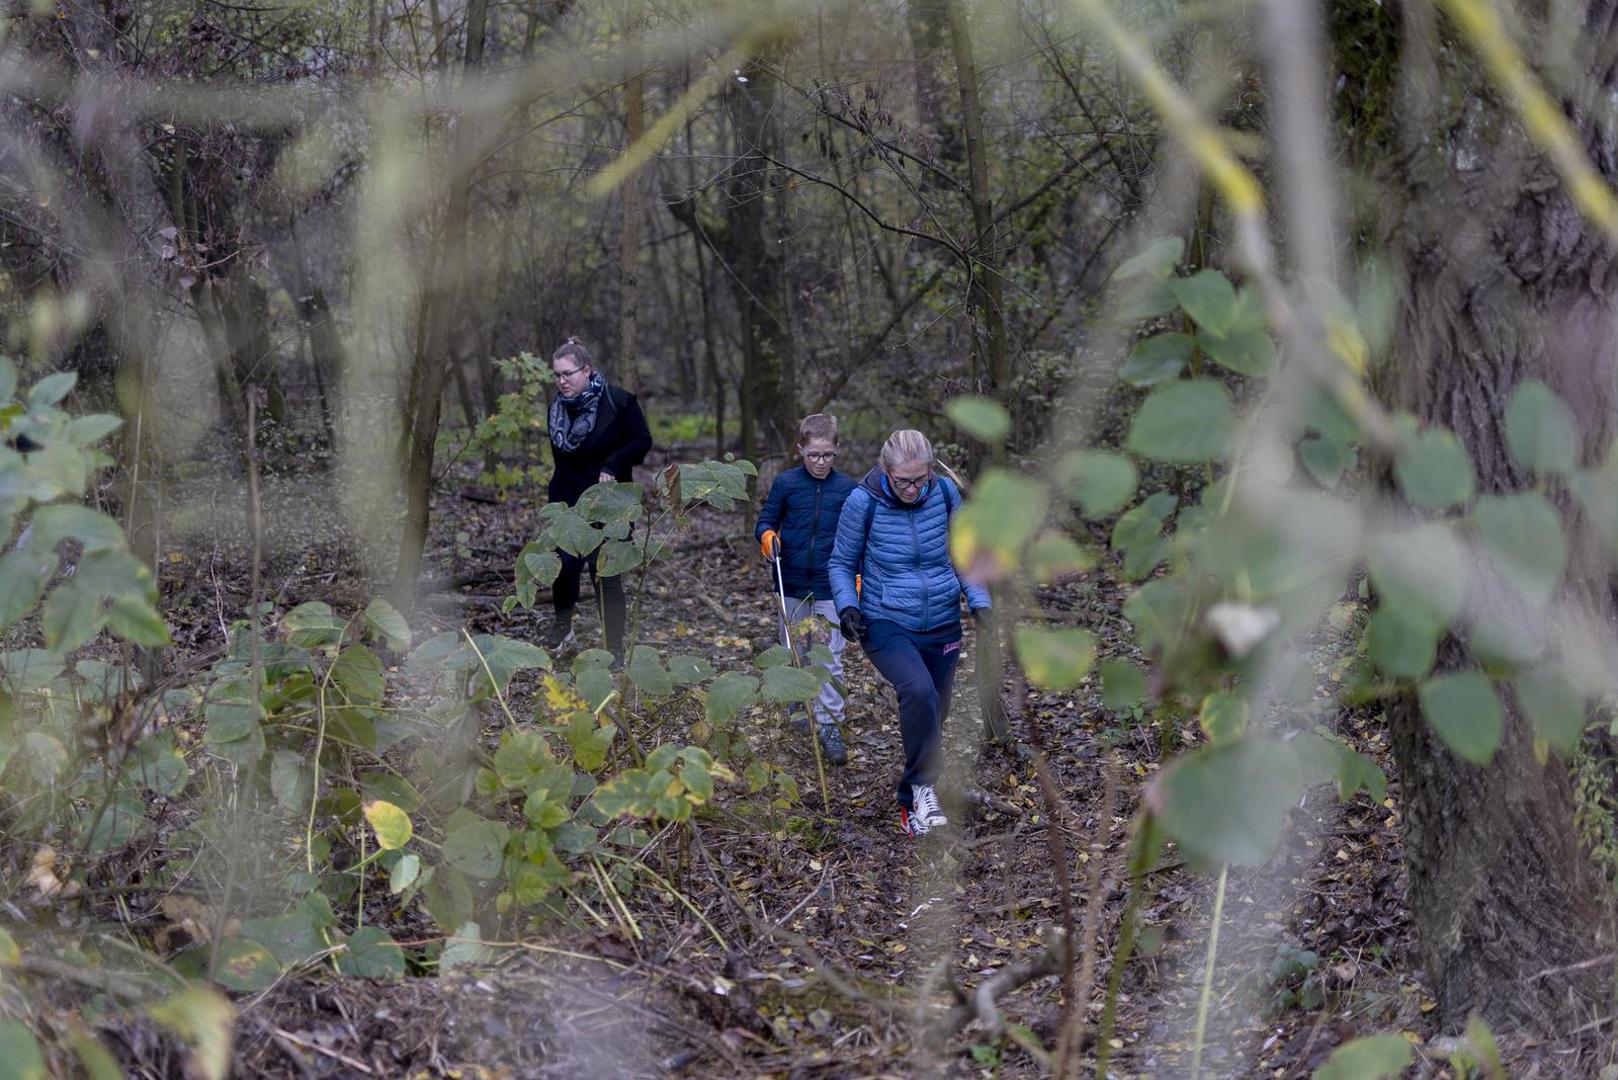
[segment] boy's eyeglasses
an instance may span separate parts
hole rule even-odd
[[[888,475],[890,480],[896,489],[908,490],[912,491],[920,489],[931,477],[931,471],[919,477],[911,478],[900,477],[890,473]]]
[[[836,456],[836,451],[830,452],[805,452],[802,456],[807,460],[820,462],[833,460]]]

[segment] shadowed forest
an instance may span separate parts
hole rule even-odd
[[[1028,1077],[1618,1077],[1618,605],[1618,0],[902,0],[826,3],[519,0],[3,0],[0,31],[0,1077]],[[934,611],[954,681],[918,691],[890,665],[894,619]],[[850,500],[805,546],[766,499],[826,477]],[[880,562],[908,510],[915,563]],[[962,593],[952,605],[900,575],[934,572]],[[943,747],[916,751],[922,697]],[[830,585],[793,585],[820,558]]]

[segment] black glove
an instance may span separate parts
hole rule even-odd
[[[860,609],[854,606],[850,606],[842,609],[839,613],[839,627],[845,639],[856,641],[862,641],[866,630],[866,624]]]

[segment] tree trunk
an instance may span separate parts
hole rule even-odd
[[[638,328],[641,293],[640,273],[642,209],[641,193],[643,182],[637,170],[625,178],[621,188],[621,222],[619,264],[619,343],[617,363],[620,383],[631,390],[639,388]],[[624,102],[626,129],[625,148],[633,147],[641,138],[645,127],[644,74],[636,73],[627,80],[624,87]],[[632,16],[625,36],[639,31]]]
[[[1503,414],[1514,389],[1525,380],[1542,379],[1572,405],[1579,418],[1583,461],[1599,461],[1610,441],[1618,398],[1618,330],[1611,313],[1618,289],[1611,252],[1577,212],[1545,157],[1498,107],[1499,96],[1476,83],[1479,69],[1464,44],[1437,41],[1438,29],[1424,5],[1405,5],[1404,59],[1389,69],[1406,71],[1400,182],[1407,197],[1385,223],[1390,246],[1402,253],[1409,286],[1381,392],[1392,404],[1454,431],[1471,455],[1482,493],[1532,488],[1535,479],[1510,460],[1504,439]],[[1471,765],[1452,754],[1424,721],[1414,697],[1405,694],[1388,709],[1400,778],[1409,897],[1421,953],[1446,1031],[1459,1030],[1474,1011],[1494,1024],[1551,1034],[1566,1031],[1609,1009],[1612,964],[1570,968],[1612,949],[1612,899],[1581,846],[1575,820],[1577,797],[1566,761],[1537,762],[1529,724],[1509,706],[1503,743],[1488,766]],[[1613,80],[1611,69],[1598,65],[1589,78],[1593,107],[1570,101],[1568,111],[1608,183],[1618,171],[1618,141],[1601,117]],[[1588,565],[1572,567],[1560,598],[1610,626],[1613,617],[1609,569]],[[1594,0],[1586,5],[1584,31],[1599,55],[1609,55],[1615,39],[1615,0]],[[1438,652],[1440,671],[1477,665],[1463,641],[1450,636]],[[1488,582],[1474,582],[1475,601],[1491,607]],[[1339,57],[1344,55],[1340,17],[1335,15]],[[1534,613],[1511,611],[1519,626]]]

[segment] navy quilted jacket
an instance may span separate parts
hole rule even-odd
[[[952,505],[958,507],[961,496],[949,478],[935,477],[914,504],[903,504],[892,493],[881,469],[873,469],[845,502],[832,553],[829,571],[833,598],[839,611],[857,605],[867,619],[887,619],[915,632],[938,629],[960,620],[959,598],[964,590],[971,610],[987,609],[992,605],[987,589],[961,581],[948,553],[948,531]],[[863,574],[861,592],[855,593],[854,574]]]
[[[771,485],[756,525],[755,538],[760,540],[765,530],[777,530],[781,545],[782,575],[786,594],[794,598],[830,599],[832,594],[828,576],[828,564],[844,501],[855,488],[854,478],[834,470],[823,480],[817,480],[801,465],[779,475]]]

